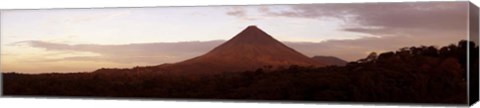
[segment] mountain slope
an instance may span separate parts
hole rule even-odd
[[[311,58],[317,61],[325,63],[327,65],[345,66],[348,62],[339,58],[332,56],[315,56]]]
[[[325,64],[314,60],[288,47],[260,29],[255,26],[249,26],[241,32],[231,39],[203,55],[178,63],[159,66],[166,71],[173,72],[215,72],[238,71],[253,70],[259,68],[271,66],[274,67],[295,65],[306,66],[325,66]]]

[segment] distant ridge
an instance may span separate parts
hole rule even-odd
[[[274,67],[295,65],[304,66],[325,66],[326,64],[319,61],[316,61],[304,55],[285,45],[257,27],[253,25],[248,27],[232,38],[224,43],[205,54],[188,60],[172,64],[160,65],[163,70],[171,72],[195,72],[199,73],[208,72],[224,72],[243,71],[256,69],[269,66]]]
[[[337,57],[331,56],[315,56],[311,58],[313,59],[320,62],[326,63],[326,65],[344,66],[348,63],[348,62],[344,60]]]

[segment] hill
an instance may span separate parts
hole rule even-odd
[[[337,57],[331,56],[315,56],[311,58],[313,59],[320,62],[326,63],[326,65],[344,66],[348,63],[348,62],[344,60]]]

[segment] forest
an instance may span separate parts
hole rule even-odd
[[[3,95],[10,96],[50,96],[109,97],[163,99],[167,98],[180,99],[217,99],[240,100],[263,100],[286,101],[332,101],[365,102],[428,103],[467,104],[467,67],[478,76],[479,69],[478,59],[479,47],[473,42],[462,40],[457,43],[442,47],[430,46],[418,46],[401,48],[395,51],[379,53],[373,53],[363,59],[349,63],[344,66],[310,67],[305,67],[293,65],[287,67],[273,68],[269,66],[250,71],[238,72],[226,72],[210,75],[183,75],[163,73],[153,66],[141,67],[126,69],[102,69],[89,73],[67,73],[24,74],[12,72],[3,73]],[[467,66],[467,50],[471,59],[470,66]]]

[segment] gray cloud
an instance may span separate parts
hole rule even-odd
[[[466,30],[467,12],[467,8],[468,2],[409,2],[405,3],[364,3],[342,4],[313,4],[291,5],[291,10],[277,12],[269,11],[259,11],[267,15],[274,16],[309,18],[337,18],[342,19],[347,23],[346,31],[352,31],[352,29],[359,29],[363,27],[379,27],[384,28],[375,32],[377,33],[381,32],[384,34],[393,31],[387,29],[417,29],[438,31],[439,30],[445,30],[449,31],[456,30]],[[371,31],[367,31],[366,33],[371,33]],[[365,32],[363,31],[354,31],[357,32]]]
[[[74,51],[98,53],[102,56],[72,57],[68,57],[60,59],[44,60],[38,62],[58,61],[62,60],[81,61],[107,61],[123,63],[141,63],[155,65],[165,63],[171,63],[181,61],[201,55],[206,53],[210,50],[224,42],[223,40],[217,40],[215,41],[206,41],[163,43],[143,43],[119,45],[101,45],[89,44],[71,45],[38,41],[30,41],[20,42],[16,44],[25,43],[32,47],[41,48],[52,51]],[[350,61],[355,61],[368,55],[368,53],[372,52],[393,51],[403,47],[417,46],[422,45],[433,45],[442,46],[457,42],[456,38],[449,35],[437,35],[438,41],[428,41],[431,37],[399,37],[395,36],[387,37],[372,37],[350,40],[332,40],[321,42],[283,42],[288,46],[310,57],[317,55],[334,56]],[[413,43],[419,43],[421,44],[411,44]]]
[[[234,6],[228,9],[231,9],[225,13],[227,14],[225,15],[233,16],[239,18],[243,20],[255,20],[259,19],[257,17],[250,14],[249,15],[249,11],[243,6]]]
[[[347,60],[356,60],[365,56],[372,51],[392,51],[402,47],[426,45],[442,46],[458,42],[459,40],[466,39],[467,33],[467,15],[468,2],[462,1],[456,2],[414,2],[392,3],[361,3],[339,4],[310,4],[288,5],[281,5],[289,7],[291,9],[274,10],[273,6],[260,7],[256,10],[266,16],[275,17],[307,18],[320,20],[329,19],[339,19],[344,21],[344,25],[339,31],[348,32],[367,33],[376,37],[368,37],[351,40],[328,40],[324,42],[312,43],[285,43],[307,55],[331,55],[343,58]]]
[[[231,8],[233,9],[229,11],[225,14],[232,16],[241,17],[245,17],[247,12],[245,12],[247,11],[241,8],[237,8],[239,7],[235,8]]]
[[[312,18],[316,19],[329,18],[338,18],[343,20],[347,23],[342,30],[346,32],[358,32],[371,34],[378,37],[368,37],[350,40],[329,40],[321,42],[283,42],[287,45],[308,56],[322,55],[339,57],[351,61],[357,60],[366,56],[373,51],[379,52],[386,51],[392,51],[404,47],[424,45],[430,45],[441,46],[455,43],[462,39],[466,39],[467,13],[467,2],[420,2],[416,3],[375,3],[353,4],[321,4],[291,5],[291,10],[274,11],[268,6],[258,6],[258,11],[266,15],[284,17]],[[138,62],[149,64],[156,64],[176,62],[188,59],[203,54],[224,42],[224,41],[187,42],[167,43],[147,43],[116,45],[101,45],[89,44],[71,45],[45,42],[41,41],[27,41],[19,43],[28,43],[31,47],[43,48],[47,50],[91,52],[100,54],[102,56],[90,57],[69,57],[56,60],[82,60],[93,61],[97,60],[119,62],[123,63]],[[226,14],[238,17],[248,19],[248,11],[243,7],[235,7]]]
[[[321,55],[334,56],[350,61],[355,61],[362,58],[366,57],[369,53],[374,52],[380,53],[387,51],[394,51],[404,47],[419,46],[425,45],[428,46],[432,45],[439,47],[458,42],[459,41],[450,37],[451,36],[443,37],[444,36],[438,37],[440,41],[427,41],[430,40],[426,38],[408,37],[404,37],[392,36],[390,37],[368,37],[359,39],[347,40],[332,40],[321,42],[316,43],[310,42],[285,42],[285,44],[308,56]],[[411,44],[416,43],[418,44]]]
[[[290,10],[275,11],[267,6],[258,6],[257,11],[269,16],[287,17],[308,18],[318,19],[327,18],[333,18],[342,19],[346,24],[342,30],[346,32],[357,32],[371,34],[378,37],[368,37],[351,40],[329,40],[322,42],[285,42],[285,44],[308,56],[322,55],[331,56],[336,56],[347,60],[352,61],[365,57],[369,52],[376,51],[389,51],[396,50],[403,47],[423,45],[432,45],[441,46],[450,44],[466,38],[467,16],[467,2],[413,2],[409,3],[368,3],[346,4],[312,4],[292,5]],[[140,62],[148,64],[156,64],[176,62],[197,56],[205,53],[216,46],[220,45],[223,41],[188,42],[166,43],[147,43],[116,45],[99,45],[91,44],[71,45],[45,42],[41,41],[27,41],[19,43],[28,43],[31,47],[43,48],[47,50],[91,52],[100,54],[102,56],[90,57],[69,57],[57,60],[66,60],[109,61],[125,63],[136,62]],[[225,14],[248,20],[253,20],[245,7],[234,7]]]
[[[136,44],[114,45],[107,45],[85,44],[73,45],[54,43],[47,42],[41,41],[28,41],[18,42],[15,44],[26,44],[32,47],[42,48],[48,51],[72,51],[99,53],[102,56],[88,57],[69,57],[61,59],[47,60],[48,61],[68,60],[72,60],[101,61],[108,61],[124,63],[138,62],[143,63],[149,64],[162,63],[177,62],[180,60],[184,60],[202,54],[216,46],[222,43],[224,41],[217,40],[215,41],[208,41],[202,42],[198,41],[186,42],[160,43],[142,43]]]

